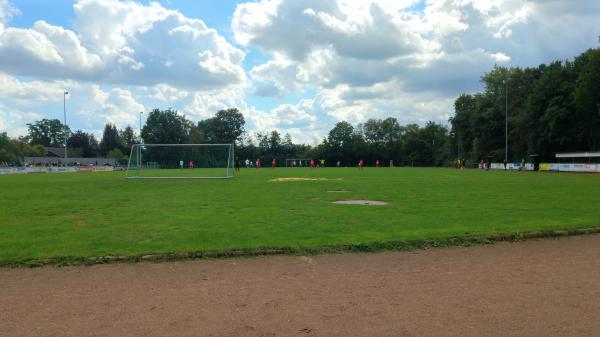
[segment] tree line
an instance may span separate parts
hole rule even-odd
[[[464,94],[457,98],[454,105],[456,114],[450,119],[451,127],[449,141],[452,151],[449,157],[462,158],[473,161],[491,158],[501,162],[507,154],[508,161],[519,161],[532,155],[536,155],[543,161],[553,161],[555,153],[574,151],[591,151],[600,150],[600,49],[590,49],[572,60],[558,61],[533,67],[522,68],[518,67],[512,68],[496,67],[481,78],[485,88],[483,92],[474,94]],[[508,131],[508,154],[506,150],[506,131]]]
[[[371,166],[378,159],[385,165],[392,159],[394,165],[411,166],[437,166],[448,165],[458,158],[473,163],[483,160],[502,161],[506,154],[509,161],[517,162],[532,155],[544,161],[553,161],[555,152],[600,150],[600,49],[590,49],[573,59],[524,68],[495,67],[481,78],[484,88],[483,92],[458,96],[454,104],[455,115],[449,120],[451,128],[431,121],[422,126],[415,124],[401,125],[396,118],[370,119],[356,126],[344,121],[336,123],[318,145],[295,144],[289,134],[283,135],[276,130],[258,132],[252,135],[245,130],[245,120],[243,114],[235,108],[220,110],[212,117],[195,123],[171,109],[151,111],[139,135],[130,127],[119,130],[114,124],[106,123],[100,143],[90,134],[79,130],[72,132],[57,119],[44,119],[28,125],[27,136],[12,139],[4,133],[0,133],[0,162],[15,163],[23,156],[45,155],[44,147],[63,147],[66,138],[70,157],[90,157],[101,156],[125,160],[134,144],[142,142],[149,144],[235,143],[237,159],[276,159],[281,165],[287,158],[306,159],[325,159],[328,166],[339,162],[344,166],[353,166],[361,159]],[[508,154],[505,150],[506,132],[508,136]]]
[[[0,162],[15,163],[21,158],[26,156],[37,157],[46,155],[46,148],[63,148],[66,139],[69,157],[84,157],[88,158],[99,157],[105,157],[123,160],[129,152],[132,145],[139,141],[130,125],[119,131],[114,124],[108,123],[105,126],[102,139],[99,143],[93,134],[78,130],[73,132],[57,119],[43,119],[27,125],[28,135],[10,139],[6,133],[0,133]]]
[[[448,130],[444,126],[431,122],[422,127],[415,124],[401,126],[395,118],[388,118],[383,120],[371,119],[364,123],[354,126],[346,122],[338,122],[318,146],[312,146],[301,144],[294,144],[289,134],[282,135],[276,129],[269,132],[258,132],[252,136],[244,131],[245,121],[242,113],[235,108],[218,111],[214,117],[194,123],[172,110],[154,110],[150,113],[141,133],[144,143],[169,144],[195,143],[210,144],[236,144],[236,156],[239,161],[261,159],[269,161],[273,159],[283,165],[286,159],[323,159],[331,165],[340,161],[342,165],[353,165],[361,159],[372,164],[377,160],[394,160],[395,165],[414,165],[431,166],[442,165],[447,159],[447,150]]]

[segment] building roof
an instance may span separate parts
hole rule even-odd
[[[63,148],[50,147],[46,147],[47,155],[49,157],[55,157],[64,158],[65,154],[65,149]]]

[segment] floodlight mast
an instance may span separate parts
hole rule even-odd
[[[505,83],[505,163],[508,162],[508,84],[510,77],[509,77],[505,80],[503,80],[503,83]]]
[[[142,118],[143,112],[140,112],[139,125],[140,141],[140,145],[142,142]],[[142,146],[138,147],[138,153],[137,160],[138,168],[140,167],[141,163],[141,147]]]
[[[66,132],[67,125],[66,116],[66,95],[68,95],[68,91],[64,89],[63,94],[63,110],[64,118],[65,134]],[[66,135],[64,146],[65,153],[64,154],[64,166],[67,166],[68,153],[67,148],[68,139],[68,135],[66,134],[65,137]]]

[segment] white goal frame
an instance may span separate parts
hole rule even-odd
[[[126,172],[125,177],[131,179],[226,179],[235,177],[234,160],[234,143],[231,144],[134,144],[131,149]],[[228,153],[226,172],[224,176],[152,176],[130,175],[131,170],[132,158],[135,152],[137,151],[137,163],[134,162],[134,166],[136,164],[138,174],[142,168],[143,162],[141,159],[141,151],[142,147],[213,147],[216,146],[229,146]]]

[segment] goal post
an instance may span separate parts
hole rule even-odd
[[[161,178],[184,179],[232,178],[234,174],[234,149],[233,144],[134,144],[131,150],[126,173],[126,178]]]

